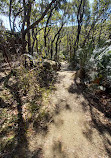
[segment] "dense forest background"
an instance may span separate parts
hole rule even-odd
[[[69,63],[69,69],[76,71],[74,79],[76,84],[78,85],[78,77],[82,86],[95,95],[95,97],[98,101],[102,97],[102,103],[106,106],[102,106],[102,110],[108,118],[111,116],[111,102],[110,98],[111,94],[111,0],[94,0],[91,4],[89,0],[32,0],[0,0],[0,16],[5,15],[9,20],[10,29],[6,29],[4,25],[4,21],[0,18],[0,92],[1,90],[0,99],[1,123],[0,121],[1,128],[0,132],[1,136],[1,151],[6,154],[8,152],[17,147],[24,142],[26,142],[26,132],[28,129],[30,122],[36,123],[39,130],[42,128],[46,130],[46,120],[51,120],[46,106],[42,106],[42,104],[47,97],[54,88],[54,84],[57,78],[57,71],[59,71],[61,66],[61,62],[66,61]],[[4,136],[6,136],[5,142],[4,140]],[[10,136],[7,134],[10,133]]]
[[[75,66],[84,67],[88,71],[92,72],[97,69],[92,76],[90,73],[90,77],[94,79],[96,77],[94,76],[110,80],[110,51],[110,47],[109,49],[111,34],[111,4],[110,0],[104,1],[97,1],[97,0],[90,4],[90,1],[45,1],[15,1],[1,1],[0,8],[1,13],[9,17],[10,30],[6,30],[1,19],[1,50],[5,48],[6,52],[3,54],[5,58],[10,58],[11,54],[15,54],[19,61],[20,56],[27,56],[30,58],[36,57],[37,62],[46,58],[47,59],[58,61],[62,59],[65,59],[72,63]],[[92,68],[89,66],[93,64]]]

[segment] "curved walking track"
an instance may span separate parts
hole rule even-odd
[[[68,70],[68,64],[64,62],[62,65],[61,71],[58,72],[58,81],[55,86],[56,86],[56,91],[53,91],[50,97],[50,101],[51,105],[50,106],[55,108],[55,114],[52,123],[49,124],[48,128],[48,132],[44,137],[40,134],[35,136],[31,142],[29,146],[30,150],[36,150],[37,146],[40,145],[43,151],[43,155],[41,155],[45,158],[107,158],[109,157],[107,152],[106,151],[103,138],[99,131],[91,125],[91,116],[87,100],[86,100],[82,94],[82,93],[79,94],[75,92],[76,93],[71,93],[70,87],[72,83],[75,87],[77,86],[74,84],[74,71],[72,71]],[[107,136],[106,132],[106,138],[110,135]]]

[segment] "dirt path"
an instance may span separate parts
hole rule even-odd
[[[31,152],[36,151],[38,144],[41,148],[43,153],[43,157],[46,158],[106,158],[110,157],[111,138],[110,134],[106,131],[107,132],[102,132],[96,128],[95,128],[93,123],[92,122],[92,117],[90,109],[88,102],[84,97],[82,93],[76,92],[77,88],[75,84],[73,84],[74,72],[75,71],[69,71],[67,68],[67,63],[62,63],[62,68],[60,72],[58,72],[58,81],[55,86],[56,86],[56,91],[53,92],[50,97],[51,106],[55,108],[55,112],[53,122],[49,125],[48,129],[48,133],[44,136],[40,134],[34,135],[36,136],[32,138],[33,141],[30,140],[29,148]],[[76,87],[75,88],[75,92],[72,93],[71,88],[71,84]],[[94,108],[93,111],[95,110]]]

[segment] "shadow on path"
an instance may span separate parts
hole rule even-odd
[[[71,93],[75,94],[76,93],[77,95],[81,95],[82,94],[87,101],[89,103],[87,104],[83,102],[82,103],[82,108],[84,112],[88,110],[88,108],[90,113],[91,119],[91,125],[89,125],[96,129],[99,133],[100,137],[101,136],[103,144],[104,144],[104,147],[109,157],[111,156],[111,117],[110,120],[104,115],[106,115],[99,101],[99,99],[90,92],[89,91],[86,87],[81,84],[71,84],[71,85],[68,90],[70,94]],[[100,114],[100,113],[104,116],[102,120],[101,121]],[[92,133],[91,129],[89,132],[88,130],[88,128],[86,133],[92,134],[90,133]],[[90,141],[92,140],[87,137],[86,138]],[[91,136],[90,137],[91,139]]]
[[[17,127],[18,127],[15,132],[15,137],[13,138],[13,142],[11,143],[15,146],[12,146],[12,150],[7,153],[4,153],[3,156],[4,158],[7,157],[7,158],[20,157],[20,156],[22,157],[26,157],[25,153],[24,152],[24,148],[25,150],[26,151],[28,147],[26,135],[26,128],[27,130],[26,124],[23,118],[22,113],[22,103],[21,98],[19,92],[18,84],[17,81],[15,85],[8,85],[8,82],[10,78],[12,75],[15,76],[16,79],[16,73],[15,75],[12,71],[6,78],[4,84],[6,88],[10,90],[10,92],[12,95],[17,104],[17,110],[18,114]],[[8,147],[7,148],[8,150]]]

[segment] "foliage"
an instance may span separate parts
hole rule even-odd
[[[44,0],[40,1],[26,0],[21,1],[7,0],[0,0],[0,13],[8,16],[10,26],[10,30],[6,30],[1,19],[0,22],[0,55],[1,69],[4,76],[0,81],[1,85],[0,104],[1,104],[0,109],[2,122],[0,122],[1,127],[0,131],[1,137],[1,149],[3,152],[13,150],[17,143],[17,138],[22,128],[22,142],[26,133],[31,135],[30,130],[28,133],[28,127],[31,122],[35,131],[44,129],[47,130],[47,119],[49,122],[50,118],[47,106],[48,106],[48,96],[53,88],[56,80],[57,72],[60,68],[59,62],[62,60],[68,60],[76,70],[83,70],[83,75],[79,78],[87,84],[87,80],[91,84],[95,84],[94,86],[98,87],[103,86],[102,91],[111,87],[111,18],[110,11],[111,1],[109,0],[94,0],[91,6],[89,0],[74,0],[70,1],[62,0]],[[5,85],[6,81],[8,81],[8,86]],[[19,142],[20,136],[18,140]]]
[[[97,77],[101,78],[101,85],[103,85],[105,87],[107,85],[111,86],[111,46],[110,48],[109,43],[111,43],[110,39],[109,41],[108,41],[104,44],[105,46],[101,48],[96,48],[93,52],[90,59],[87,64],[87,67],[90,71],[91,72],[90,75],[93,81],[95,78],[99,78]],[[90,66],[93,65],[93,67]]]

